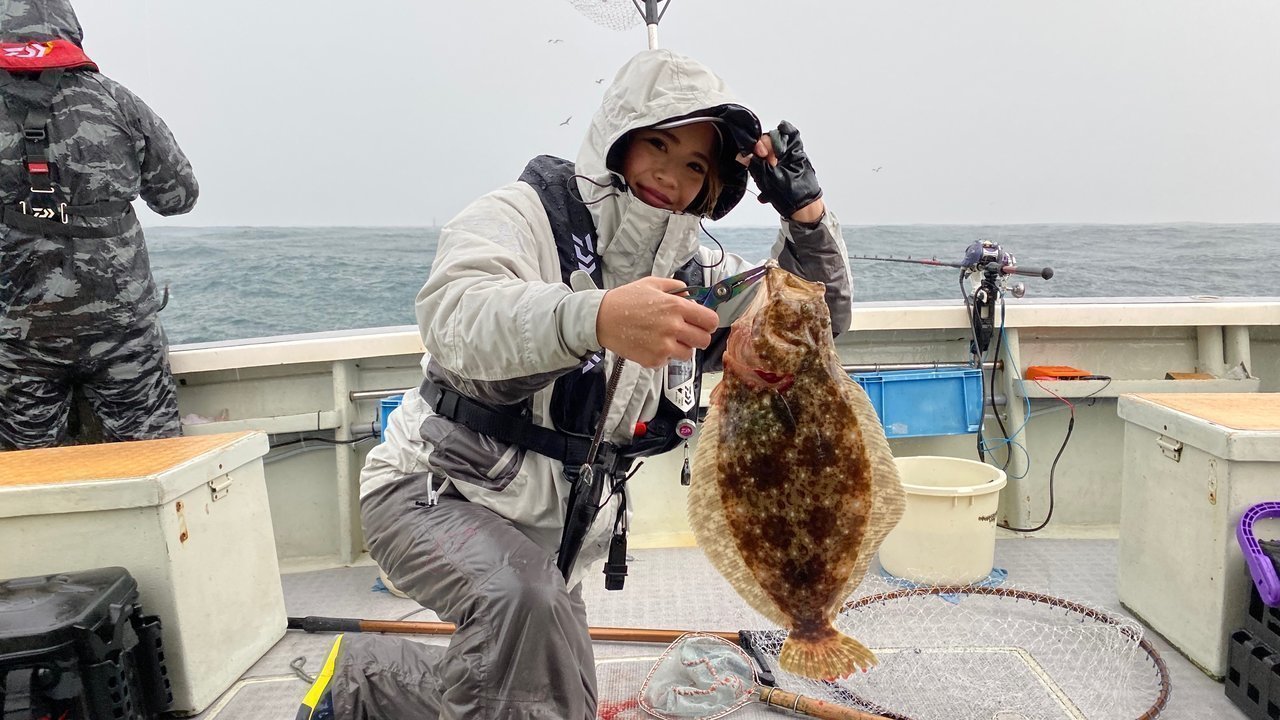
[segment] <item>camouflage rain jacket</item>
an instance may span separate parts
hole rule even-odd
[[[35,235],[0,225],[0,340],[72,335],[82,328],[123,329],[153,318],[160,304],[140,226],[131,212],[123,234],[93,239]],[[188,212],[195,204],[199,189],[189,163],[163,121],[129,90],[98,72],[75,70],[64,74],[52,99],[52,118],[48,125],[51,159],[58,169],[57,183],[63,201],[75,206],[114,201],[131,201],[141,196],[152,210],[164,216]],[[23,161],[23,122],[32,103],[43,101],[40,83],[18,80],[0,85],[0,204],[10,206],[29,199],[29,184]],[[0,0],[0,42],[20,42],[65,39],[81,45],[82,32],[72,6],[64,0]],[[72,222],[90,224],[109,221],[84,218]]]
[[[610,150],[630,131],[738,102],[721,78],[692,59],[664,50],[641,52],[619,70],[592,121],[576,162],[577,190],[589,208],[595,226],[604,287],[572,289],[564,283],[548,214],[533,186],[516,181],[475,201],[442,229],[432,273],[416,299],[417,319],[428,354],[423,360],[424,374],[478,400],[498,404],[527,403],[534,422],[549,428],[552,384],[559,376],[582,367],[585,359],[602,348],[596,336],[596,316],[605,291],[647,276],[669,276],[695,256],[707,267],[703,280],[710,284],[756,264],[699,243],[699,217],[648,206],[624,188],[608,161]],[[361,495],[392,482],[424,482],[428,471],[471,501],[492,508],[553,554],[557,551],[570,489],[557,460],[494,441],[433,412],[414,389],[388,423],[386,441],[370,452],[362,476]],[[848,328],[851,291],[845,245],[833,213],[814,229],[784,220],[772,254],[788,269],[827,284],[833,322]],[[652,419],[662,398],[663,372],[627,362],[607,415],[605,438],[624,446],[630,442],[637,422]],[[578,558],[570,586],[606,554],[619,500],[615,495],[597,517]],[[722,193],[716,216],[728,211],[744,193],[745,185],[731,194]],[[617,359],[608,353],[606,374]]]

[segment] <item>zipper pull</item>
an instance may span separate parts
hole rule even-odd
[[[680,481],[683,486],[691,486],[691,470],[690,463],[688,442],[684,442],[684,458]]]
[[[429,472],[427,479],[428,492],[427,507],[435,507],[438,503],[438,493],[435,486],[433,473]]]

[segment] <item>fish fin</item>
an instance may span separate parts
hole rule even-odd
[[[858,418],[858,426],[867,459],[871,466],[873,482],[871,497],[872,502],[867,524],[859,549],[857,562],[844,589],[844,596],[851,595],[865,577],[871,561],[886,536],[898,523],[905,509],[906,499],[897,466],[875,409],[861,386],[851,379],[844,385],[844,391]]]
[[[834,630],[830,635],[819,638],[797,638],[794,632],[785,639],[779,655],[779,666],[784,670],[793,674],[820,680],[829,680],[848,676],[858,670],[866,670],[878,664],[878,660],[871,650],[855,639]]]
[[[759,582],[744,561],[726,521],[719,484],[717,480],[720,439],[719,409],[714,401],[701,427],[691,469],[692,475],[687,504],[688,520],[696,542],[713,566],[749,605],[771,622],[787,628],[792,621],[762,589]]]

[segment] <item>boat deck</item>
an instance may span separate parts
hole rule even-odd
[[[626,589],[616,594],[603,590],[603,582],[588,581],[585,587],[590,623],[594,626],[660,628],[721,631],[769,626],[737,597],[696,548],[634,550]],[[1059,539],[1036,537],[1009,537],[996,540],[996,567],[1006,570],[1008,585],[1070,600],[1125,618],[1132,617],[1120,604],[1116,589],[1118,542],[1114,539]],[[198,717],[202,720],[277,720],[293,717],[308,686],[290,668],[291,660],[306,658],[304,669],[313,673],[320,668],[333,637],[292,631],[215,703]],[[284,575],[283,581],[288,614],[387,619],[436,620],[434,614],[380,589],[375,566],[359,566]],[[1247,718],[1225,695],[1223,684],[1210,678],[1148,628],[1145,634],[1167,665],[1172,690],[1161,718],[1192,720]],[[651,662],[663,649],[662,644],[596,643],[597,662],[600,668],[601,718],[647,717],[630,710],[621,714],[619,700],[634,696]],[[734,713],[733,717],[782,717],[781,712],[754,703]],[[403,636],[427,643],[446,644],[447,637]],[[995,716],[1007,720],[1028,715],[999,712]],[[610,667],[632,669],[618,673]]]

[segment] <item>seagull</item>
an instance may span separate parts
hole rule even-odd
[[[879,166],[877,167],[872,169],[872,172],[879,172],[882,168],[884,166]]]
[[[548,44],[556,44],[561,43],[564,41],[561,39],[555,38],[557,39],[551,39],[547,40]]]
[[[601,84],[604,80],[604,78],[600,78],[600,79],[595,80],[595,84]]]
[[[568,116],[564,121],[560,123],[560,126],[564,126],[568,124],[572,118],[572,116]]]

